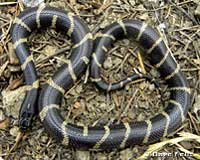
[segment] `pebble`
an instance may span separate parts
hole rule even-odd
[[[195,11],[195,15],[200,16],[200,4],[199,4],[196,9]]]
[[[18,118],[19,110],[24,99],[26,88],[24,85],[23,87],[21,87],[17,89],[12,91],[6,90],[2,91],[3,103],[3,107],[8,115],[9,116],[11,116],[15,118]]]
[[[159,27],[161,30],[165,30],[167,27],[168,26],[164,23],[161,23],[159,26]]]
[[[48,46],[45,46],[44,50],[43,50],[45,55],[49,56],[50,55],[54,54],[57,48],[54,46],[46,45]]]
[[[123,39],[122,42],[123,42],[125,46],[129,46],[130,44],[130,40],[128,39]]]
[[[2,110],[0,110],[0,122],[4,120],[5,120],[5,116]]]
[[[96,155],[97,159],[100,160],[107,160],[107,158],[105,154],[98,152]]]
[[[16,126],[14,126],[14,127],[10,129],[10,135],[14,136],[15,138],[17,136],[19,132],[19,128]]]
[[[136,116],[135,112],[131,111],[130,111],[126,114],[128,114],[128,118],[129,117],[132,119],[134,119]]]
[[[112,58],[110,57],[108,57],[104,63],[103,65],[104,69],[110,69],[113,65]]]
[[[106,97],[104,96],[98,95],[100,96],[96,96],[95,99],[96,101],[101,102],[105,102],[106,101]]]
[[[148,20],[149,18],[148,12],[146,12],[140,16],[138,17],[142,20]]]
[[[135,0],[130,0],[129,2],[133,7],[136,3]]]
[[[107,104],[105,103],[101,103],[99,107],[99,108],[104,109],[108,108],[107,107]]]
[[[91,152],[87,151],[76,150],[75,155],[75,160],[90,160],[90,153]]]
[[[137,120],[137,121],[141,121],[145,119],[145,115],[144,117],[143,113],[142,113],[138,115]]]
[[[150,71],[150,75],[152,75],[152,77],[156,77],[154,78],[159,77],[160,77],[160,73],[156,70],[155,69],[151,69]]]
[[[198,95],[193,106],[193,111],[196,115],[196,116],[200,122],[200,95]]]
[[[155,89],[155,85],[154,84],[150,84],[149,86],[149,90],[152,91]]]
[[[42,136],[41,138],[41,142],[46,143],[47,143],[48,139],[48,137],[46,136]]]
[[[116,58],[113,60],[113,64],[117,65],[116,66],[121,64],[122,63],[122,59],[118,58]]]
[[[43,0],[22,0],[23,4],[27,7],[35,7],[42,3],[43,2],[45,1]]]
[[[126,150],[122,150],[120,153],[120,159],[127,160],[131,160],[133,156],[133,154],[131,150],[129,149],[124,149]]]

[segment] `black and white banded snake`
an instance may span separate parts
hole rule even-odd
[[[190,90],[186,78],[180,70],[180,67],[170,53],[162,39],[154,29],[144,23],[137,20],[120,20],[106,27],[102,32],[95,35],[95,42],[93,43],[94,39],[88,28],[81,19],[71,13],[66,12],[56,8],[40,5],[40,6],[25,10],[15,20],[12,29],[12,39],[16,53],[20,61],[22,69],[24,73],[26,83],[29,87],[24,101],[21,108],[19,118],[19,125],[23,131],[31,126],[32,119],[35,114],[38,102],[39,116],[47,132],[59,142],[65,145],[76,147],[102,149],[122,148],[130,145],[139,144],[151,143],[161,138],[174,131],[184,120],[190,105]],[[149,56],[150,62],[157,69],[168,86],[170,91],[170,98],[169,103],[162,113],[157,114],[152,118],[145,121],[127,123],[122,123],[118,125],[102,126],[97,126],[93,127],[87,126],[79,126],[70,123],[62,117],[59,110],[59,106],[63,95],[83,73],[88,64],[91,56],[90,71],[91,79],[101,88],[108,91],[119,89],[123,87],[128,83],[133,80],[141,78],[148,78],[148,76],[136,74],[125,79],[119,82],[109,84],[103,81],[100,75],[100,69],[105,59],[105,54],[116,40],[126,37],[134,39],[145,51]],[[73,44],[71,57],[67,64],[63,64],[42,88],[42,90],[38,99],[38,93],[39,83],[32,55],[30,55],[27,43],[27,39],[33,30],[40,28],[47,28],[48,26],[67,33],[72,39]]]

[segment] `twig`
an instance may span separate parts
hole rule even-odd
[[[65,48],[60,49],[55,52],[55,53],[51,55],[46,57],[46,58],[43,59],[38,61],[36,64],[37,65],[41,63],[43,63],[47,62],[47,61],[55,56],[59,55],[60,54],[69,50],[70,48],[69,47],[65,47]]]
[[[179,10],[187,16],[188,19],[189,17],[190,21],[191,19],[193,23],[197,25],[198,23],[195,19],[188,14],[184,9],[174,3],[170,0],[167,0],[170,4]]]
[[[1,1],[0,6],[8,5],[17,4],[19,2],[2,2]]]
[[[146,74],[146,72],[142,58],[140,52],[137,52],[139,63],[142,70],[142,73],[145,74]]]

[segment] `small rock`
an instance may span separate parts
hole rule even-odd
[[[146,117],[142,114],[144,113],[142,113],[138,115],[137,120],[137,121],[141,121],[145,119]]]
[[[96,155],[97,159],[100,160],[107,160],[107,156],[105,154],[98,152]]]
[[[3,101],[3,106],[8,116],[13,116],[14,118],[18,118],[19,109],[20,109],[22,102],[24,99],[26,88],[26,86],[22,86],[24,87],[21,87],[13,91],[10,91],[6,90],[2,91]]]
[[[152,77],[156,77],[154,78],[159,77],[160,77],[160,73],[156,70],[155,69],[151,69],[150,71],[150,75],[152,75]]]
[[[125,88],[126,91],[129,91],[130,87],[130,85],[126,85]]]
[[[107,104],[105,103],[101,103],[99,107],[99,108],[104,109],[108,108],[107,107]]]
[[[199,4],[196,9],[195,11],[195,15],[200,16],[200,4]]]
[[[146,10],[146,8],[141,4],[137,6],[137,9],[142,10]]]
[[[75,157],[76,160],[90,160],[90,152],[89,151],[85,151],[77,150],[75,154],[76,154]]]
[[[154,84],[150,84],[149,86],[149,90],[152,91],[155,89],[155,85]]]
[[[193,110],[196,115],[196,116],[200,122],[200,95],[198,95],[193,106]]]
[[[57,48],[54,46],[47,45],[44,49],[44,54],[48,56],[54,54]]]
[[[130,44],[130,40],[128,39],[124,39],[122,40],[125,46],[131,45]]]
[[[104,63],[103,66],[105,69],[110,69],[113,65],[112,58],[110,57],[108,57]]]
[[[139,84],[139,87],[142,91],[146,86],[147,85],[146,82],[143,82]]]
[[[129,0],[129,3],[133,6],[135,6],[136,3],[135,0]]]
[[[29,139],[28,140],[28,141],[31,146],[35,146],[36,141],[34,140],[36,139],[31,138]]]
[[[113,60],[113,64],[118,65],[122,63],[122,60],[120,58],[116,58]]]
[[[133,155],[132,151],[129,149],[124,149],[126,150],[122,150],[120,153],[120,159],[127,160],[128,160],[132,159]]]
[[[20,157],[21,160],[28,160],[29,158],[25,156],[26,157]],[[1,159],[0,158],[0,160],[1,160]]]
[[[41,142],[46,143],[47,143],[48,139],[48,137],[46,136],[42,136],[41,138]]]
[[[105,96],[98,95],[100,96],[96,96],[95,99],[96,101],[101,102],[105,102],[106,100]]]
[[[42,3],[43,2],[45,1],[43,0],[22,0],[23,4],[27,7],[35,7]]]
[[[67,9],[65,10],[70,10],[70,7],[66,4],[69,4],[64,2],[66,1],[53,1],[55,2],[50,2],[49,5],[53,7]]]
[[[100,25],[101,30],[102,29],[106,27],[108,25],[109,25],[110,22],[106,20],[104,20]]]
[[[131,112],[126,113],[128,114],[128,118],[129,117],[132,119],[134,119],[136,116],[135,112],[129,111]]]
[[[132,150],[134,154],[137,153],[138,153],[138,148],[136,147],[135,146]]]
[[[2,110],[0,110],[0,122],[4,120],[5,118],[5,116]]]
[[[19,128],[16,126],[14,126],[14,127],[10,129],[10,135],[14,136],[15,138],[17,136],[19,132]]]
[[[148,20],[149,18],[148,12],[146,12],[140,16],[138,17],[142,20]]]
[[[161,23],[160,25],[159,23],[159,27],[161,30],[165,30],[167,27],[167,25],[165,23]]]

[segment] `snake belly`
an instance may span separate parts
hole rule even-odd
[[[64,11],[60,9],[48,6],[43,4],[37,7],[30,8],[22,12],[19,16],[15,18],[14,23],[12,29],[12,40],[16,54],[20,61],[21,67],[23,71],[27,88],[26,95],[21,107],[19,115],[19,126],[23,131],[31,127],[32,120],[37,111],[38,105],[38,94],[39,82],[34,62],[33,61],[33,56],[30,52],[27,41],[28,41],[28,38],[33,31],[42,28],[53,28],[71,37],[73,45],[70,60],[66,60],[59,70],[57,74],[56,79],[53,78],[48,81],[49,85],[56,88],[55,92],[59,91],[60,92],[64,93],[64,89],[66,89],[75,82],[77,78],[81,75],[89,61],[90,56],[92,51],[92,34],[90,33],[88,28],[82,20],[78,17],[69,12]],[[52,97],[43,97],[45,100]],[[56,86],[61,83],[60,87]],[[62,82],[67,80],[67,83]]]
[[[42,94],[40,96],[40,118],[43,123],[45,128],[49,134],[64,145],[65,145],[77,148],[88,148],[105,150],[106,149],[122,148],[130,145],[151,143],[158,140],[177,129],[184,120],[190,104],[190,89],[185,77],[181,71],[179,66],[167,48],[161,37],[158,35],[154,29],[142,22],[134,20],[122,20],[114,23],[105,28],[102,32],[95,35],[96,40],[90,68],[92,80],[101,88],[108,91],[117,89],[122,87],[133,79],[137,79],[142,76],[138,74],[128,77],[128,78],[116,83],[105,83],[100,76],[100,69],[105,59],[104,55],[108,50],[113,42],[118,39],[125,37],[131,38],[138,42],[140,46],[144,48],[145,52],[148,56],[151,64],[155,66],[160,73],[163,79],[165,79],[170,92],[170,99],[167,106],[162,113],[160,113],[149,119],[144,121],[132,122],[126,122],[115,125],[95,126],[79,126],[68,122],[68,120],[62,117],[59,108],[61,101],[61,95],[63,94],[60,90],[69,83],[67,77],[61,80],[62,71],[58,71],[53,77],[57,87],[55,87],[49,84],[42,90]]]

